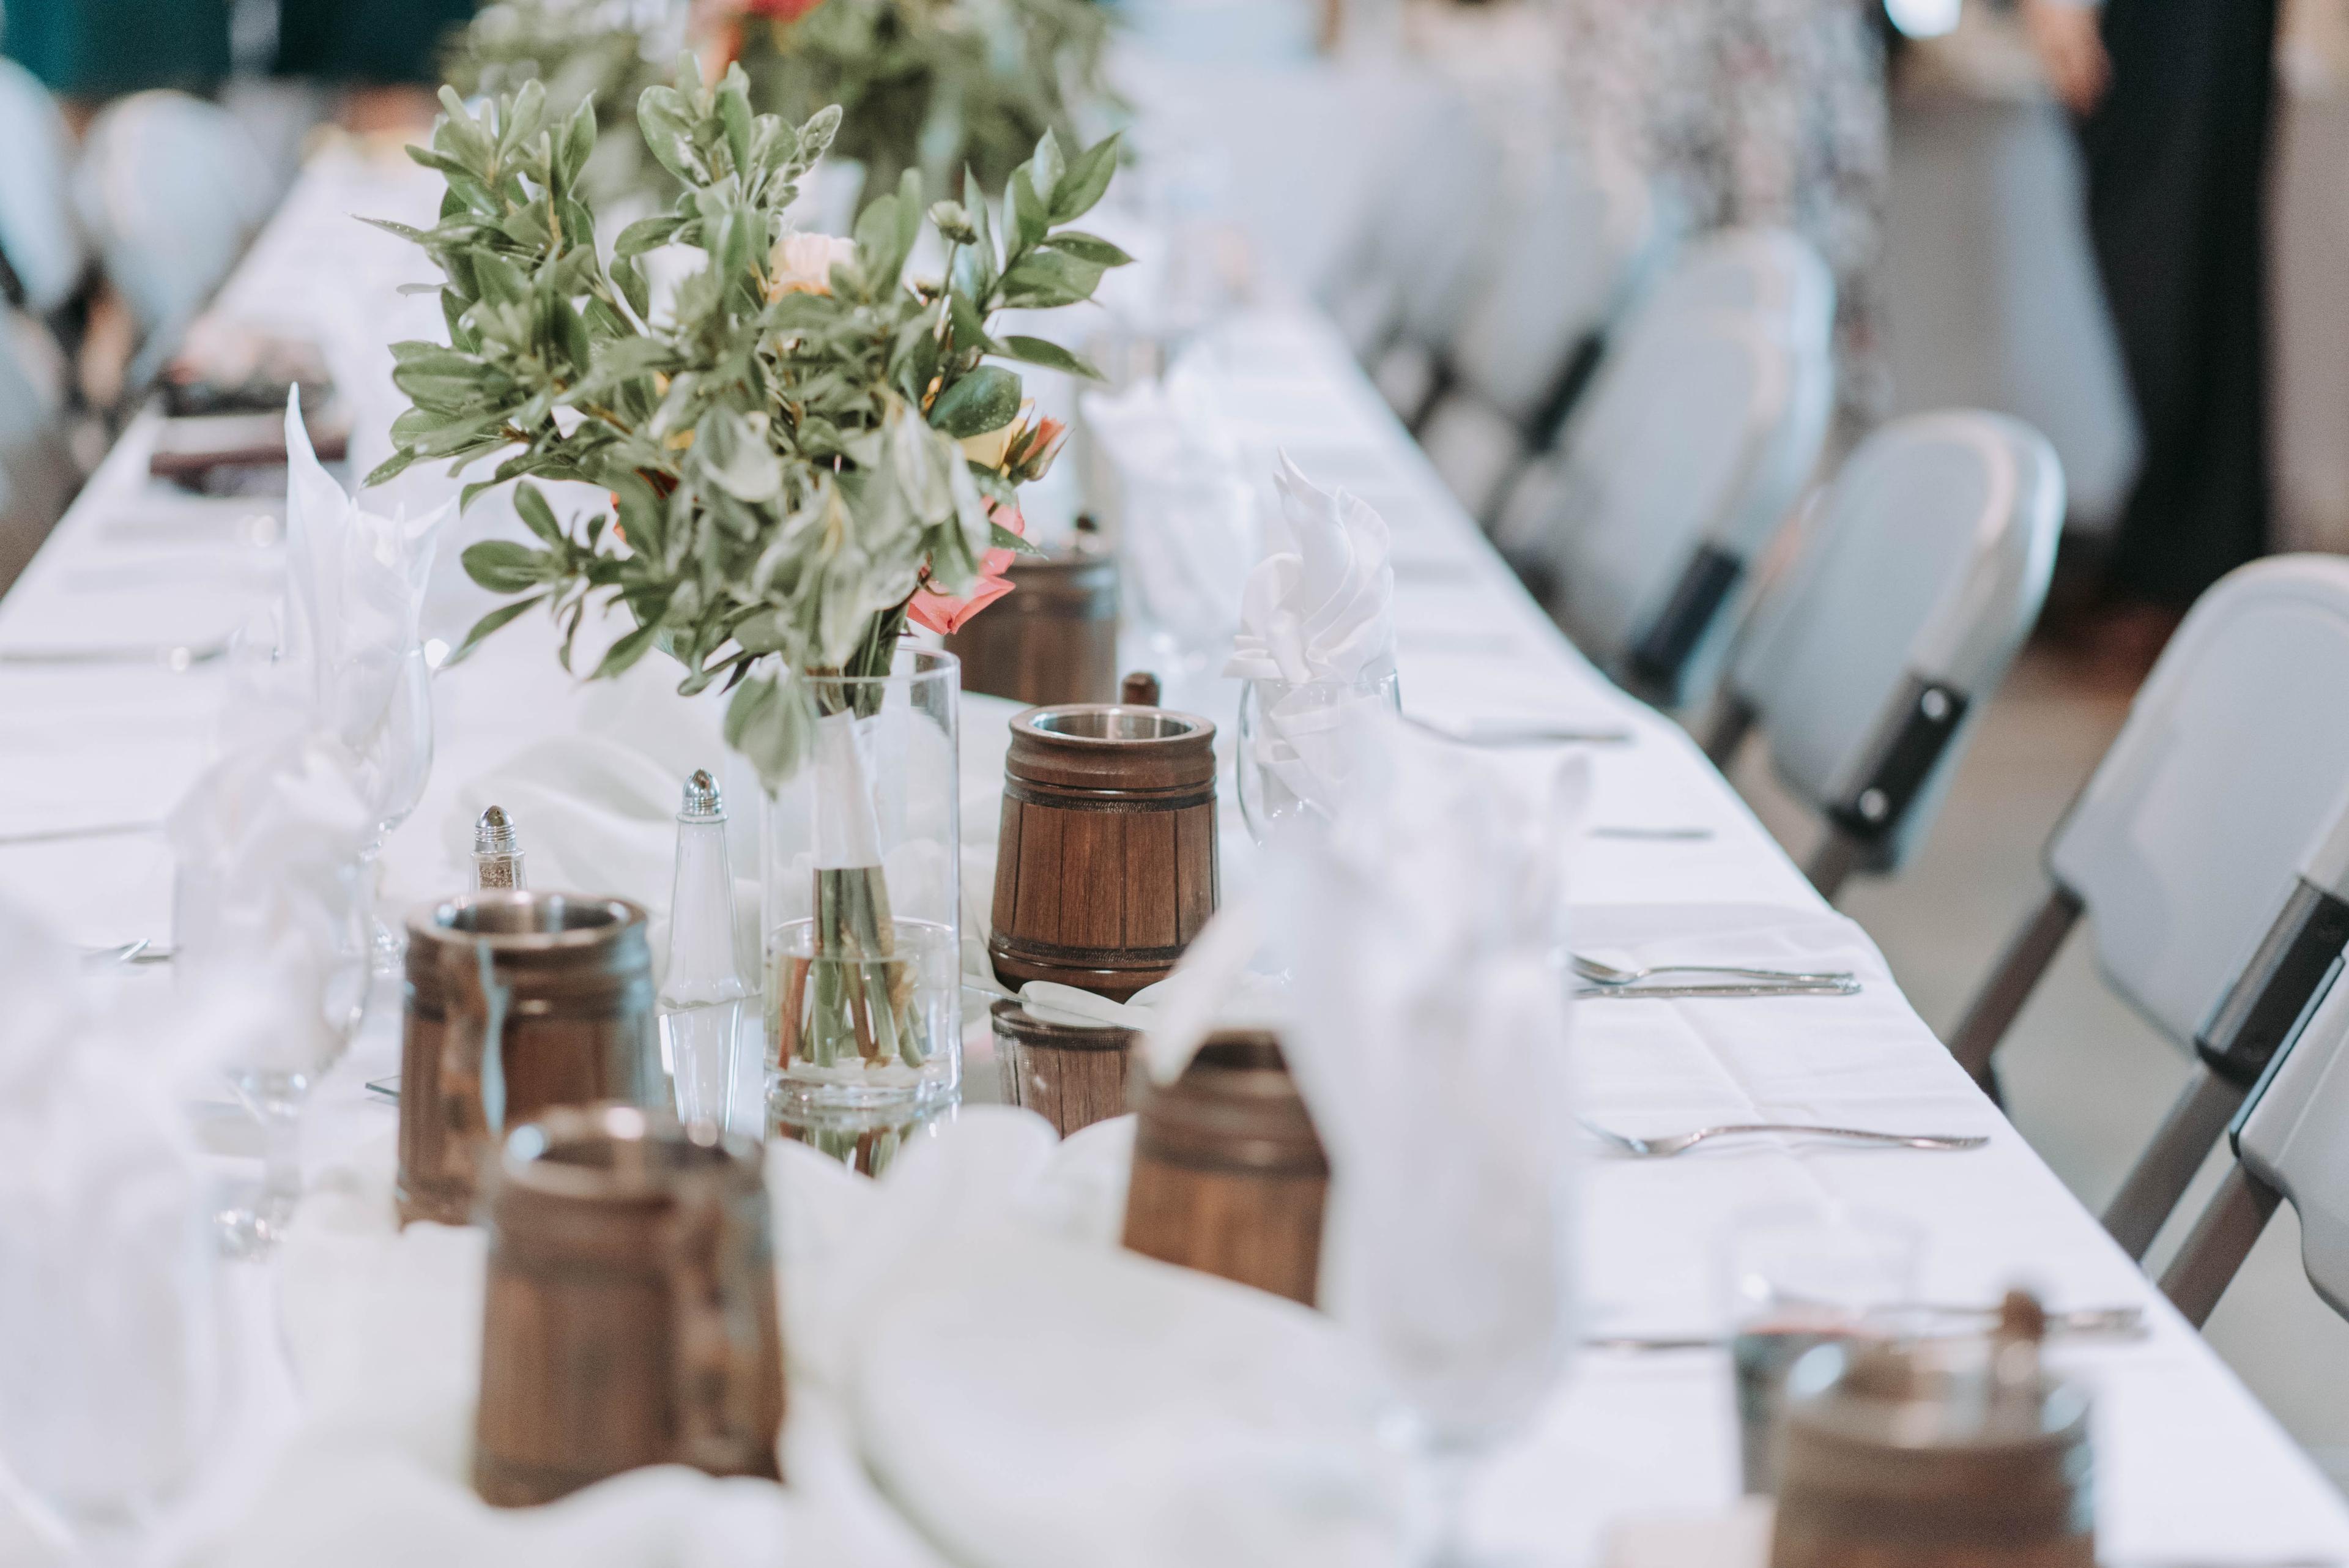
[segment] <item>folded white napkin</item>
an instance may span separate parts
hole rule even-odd
[[[161,1038],[203,1052],[219,1015],[177,1007],[169,1020],[98,1002],[78,961],[25,912],[0,905],[0,1469],[13,1472],[14,1486],[0,1486],[0,1543],[28,1539],[68,1556],[69,1533],[94,1518],[154,1510],[193,1477],[213,1438],[223,1390],[222,1304],[202,1166],[155,1043]]]
[[[441,1568],[735,1568],[741,1563],[910,1568],[958,1564],[1354,1563],[1398,1562],[1397,1460],[1376,1438],[1379,1393],[1328,1321],[1278,1298],[1115,1251],[1108,1211],[1120,1210],[1130,1122],[1109,1124],[1060,1150],[1042,1120],[1020,1110],[970,1106],[912,1143],[876,1183],[795,1142],[770,1146],[768,1169],[791,1376],[782,1487],[663,1468],[615,1478],[547,1508],[492,1511],[469,1490],[471,1405],[478,1376],[483,1242],[479,1231],[391,1223],[388,1151],[318,1184],[283,1253],[286,1333],[312,1413],[242,1521],[199,1561],[221,1568],[434,1563]]]
[[[440,531],[454,510],[445,504],[417,518],[379,516],[360,507],[321,467],[310,444],[296,390],[290,391],[285,430],[288,453],[286,659],[310,676],[316,723],[357,749],[382,730],[399,689],[403,664],[416,650],[424,594]]]
[[[1269,551],[1249,574],[1242,601],[1241,627],[1226,675],[1299,685],[1319,681],[1351,686],[1375,681],[1394,671],[1393,580],[1387,524],[1371,506],[1345,491],[1328,492],[1313,484],[1284,451],[1274,483],[1281,503],[1279,529]]]
[[[166,820],[175,863],[174,929],[179,971],[206,985],[236,990],[276,1007],[275,1022],[236,1048],[234,1065],[308,1073],[330,1062],[347,1041],[365,996],[368,969],[368,929],[359,857],[375,831],[375,813],[363,796],[358,767],[342,742],[324,732],[269,732],[256,725],[204,772]]]
[[[1563,1366],[1573,1340],[1573,1126],[1566,1080],[1568,981],[1563,968],[1562,874],[1588,781],[1579,759],[1561,769],[1547,798],[1526,798],[1502,774],[1383,718],[1344,807],[1329,831],[1286,836],[1267,851],[1268,928],[1284,934],[1293,984],[1284,1044],[1333,1167],[1332,1214],[1322,1278],[1324,1302],[1358,1334],[1439,1441],[1482,1443],[1529,1418]]]

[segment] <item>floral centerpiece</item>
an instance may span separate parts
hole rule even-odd
[[[616,676],[657,649],[683,664],[682,693],[730,687],[724,733],[774,790],[813,785],[815,853],[770,862],[798,936],[770,912],[769,1018],[780,1065],[894,1088],[953,1038],[954,1001],[927,1023],[885,868],[890,824],[905,811],[876,731],[908,619],[949,629],[1005,589],[1000,572],[1021,544],[1018,487],[1045,472],[1064,439],[1057,421],[1030,418],[1012,360],[1092,375],[1077,356],[1041,338],[993,333],[994,313],[1085,301],[1122,252],[1071,225],[1102,198],[1117,163],[1113,140],[1068,157],[1049,130],[1006,182],[999,219],[982,200],[925,205],[917,171],[864,210],[852,239],[789,233],[784,215],[802,177],[832,143],[841,115],[829,107],[796,128],[752,110],[741,70],[708,84],[687,59],[678,86],[648,88],[636,109],[645,145],[684,188],[669,212],[630,224],[605,254],[578,182],[598,135],[591,105],[553,124],[537,81],[474,116],[447,89],[429,148],[410,152],[448,182],[440,222],[429,233],[386,224],[421,245],[441,269],[448,341],[395,344],[395,381],[414,403],[393,425],[396,451],[370,483],[424,461],[500,460],[464,496],[506,483],[534,542],[477,542],[461,557],[475,582],[512,597],[475,625],[457,656],[534,607],[556,618],[565,669],[585,615],[618,607],[631,623],[590,673]],[[640,257],[660,245],[690,247],[705,259],[657,310]],[[531,479],[582,481],[611,494],[610,506],[565,521]],[[940,275],[913,278],[906,270],[926,223],[936,234]],[[952,837],[951,701],[932,718],[947,746],[947,836]],[[949,842],[945,928],[954,930]],[[950,940],[944,986],[958,983]]]
[[[988,189],[999,188],[1047,130],[1067,143],[1074,141],[1073,107],[1110,97],[1101,73],[1108,18],[1095,0],[702,0],[701,12],[720,56],[742,63],[752,79],[754,101],[796,120],[833,103],[843,110],[835,151],[864,163],[865,199],[895,189],[902,170],[916,167],[937,187],[968,166]]]

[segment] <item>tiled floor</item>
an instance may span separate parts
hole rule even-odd
[[[2025,655],[1983,718],[1939,823],[1919,857],[1895,878],[1855,880],[1840,902],[1877,940],[1919,1010],[1938,1031],[1950,1029],[2011,931],[2046,892],[2039,855],[2050,830],[2126,717],[2128,690],[2059,654],[2035,648]],[[2085,1203],[2102,1206],[2186,1076],[2187,1058],[2100,983],[2085,929],[2076,931],[2010,1034],[2000,1058],[2013,1120]],[[2316,1299],[2298,1264],[2298,1230],[2288,1207],[2281,1210],[2209,1325],[2210,1341],[2285,1426],[2344,1487],[2349,1487],[2349,1325]],[[1809,848],[1816,829],[1773,783],[1759,746],[1749,745],[1733,776],[1764,818],[1798,857]],[[2215,1158],[2154,1251],[2154,1268],[2176,1243],[2219,1172]]]

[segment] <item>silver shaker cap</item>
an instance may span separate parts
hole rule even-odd
[[[512,820],[502,806],[492,805],[482,813],[476,825],[473,847],[476,854],[512,855],[519,849],[518,836]]]
[[[725,813],[720,788],[711,773],[706,769],[698,769],[690,775],[684,787],[679,818],[698,821],[724,820]]]

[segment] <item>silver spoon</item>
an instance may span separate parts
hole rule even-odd
[[[1661,964],[1638,969],[1621,969],[1578,953],[1569,954],[1571,964],[1578,977],[1602,986],[1630,985],[1663,974],[1714,974],[1806,985],[1846,985],[1857,979],[1851,971],[1802,972],[1771,969],[1702,963]]]
[[[1851,1128],[1800,1124],[1764,1123],[1719,1125],[1682,1133],[1638,1137],[1616,1132],[1582,1118],[1577,1118],[1585,1130],[1601,1141],[1636,1158],[1669,1158],[1707,1141],[1724,1137],[1757,1135],[1792,1135],[1867,1144],[1940,1151],[1959,1151],[1980,1147],[1989,1141],[1986,1137],[1956,1135],[1905,1135]]]
[[[2072,1338],[2132,1339],[2145,1336],[2144,1308],[2134,1305],[2081,1308],[2047,1314],[2046,1325],[2050,1335]],[[1732,1342],[1726,1335],[1647,1335],[1624,1334],[1589,1335],[1581,1342],[1586,1347],[1602,1351],[1633,1353],[1716,1351],[1728,1348]],[[1929,1304],[1897,1304],[1886,1310],[1889,1316],[1913,1314],[1928,1319],[1940,1319],[1987,1325],[1997,1322],[2000,1309],[1993,1307]]]

